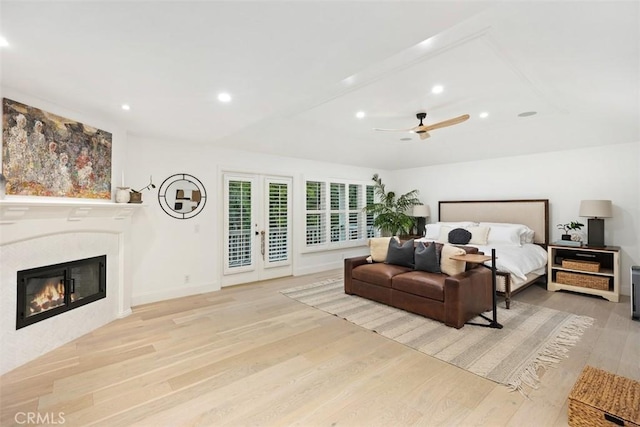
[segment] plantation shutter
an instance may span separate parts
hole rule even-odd
[[[267,221],[267,228],[266,232],[267,240],[266,256],[265,259],[267,266],[281,265],[289,262],[290,254],[290,243],[291,239],[289,183],[275,180],[267,180],[268,194]]]
[[[307,246],[320,245],[326,243],[326,204],[325,200],[326,194],[325,182],[310,181],[306,181],[306,242]]]
[[[226,225],[225,229],[227,234],[226,239],[225,269],[234,270],[253,266],[252,251],[253,240],[252,235],[253,231],[252,226],[252,181],[248,180],[226,179],[227,192],[226,190],[227,206],[225,214]]]

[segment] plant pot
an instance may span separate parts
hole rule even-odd
[[[571,239],[571,235],[569,234],[563,234],[561,237],[562,240],[565,240],[570,241]]]

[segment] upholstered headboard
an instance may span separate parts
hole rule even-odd
[[[540,244],[547,244],[549,240],[549,199],[531,199],[529,200],[488,200],[466,201],[439,201],[438,221],[465,221],[488,222],[500,222],[524,224],[535,231],[534,242]]]

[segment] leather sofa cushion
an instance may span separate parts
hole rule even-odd
[[[422,271],[415,271],[395,276],[392,280],[392,288],[396,290],[402,291],[434,300],[440,301],[444,301],[444,284],[447,276],[440,273],[430,273]]]
[[[413,271],[413,269],[406,267],[391,264],[379,263],[374,263],[372,264],[367,264],[361,265],[353,269],[351,275],[353,279],[368,283],[391,288],[391,279],[396,275]]]

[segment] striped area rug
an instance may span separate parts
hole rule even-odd
[[[285,290],[282,294],[308,305],[339,317],[424,353],[496,382],[522,391],[524,385],[536,388],[541,371],[567,357],[569,349],[578,342],[585,329],[594,323],[592,318],[512,301],[510,310],[498,309],[498,321],[504,326],[501,330],[468,325],[458,330],[433,320],[356,296],[344,294],[342,279],[328,279],[323,281]],[[472,321],[485,322],[481,317]]]

